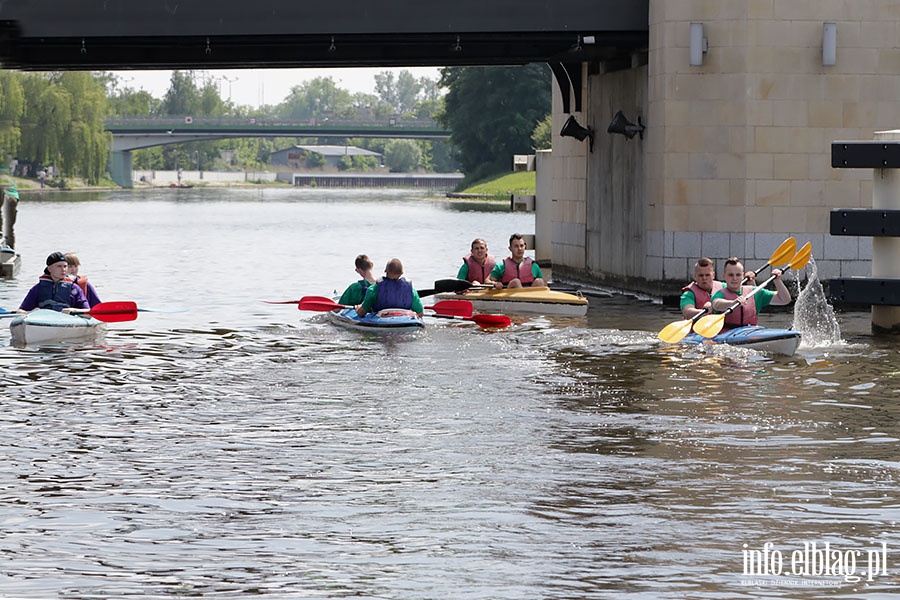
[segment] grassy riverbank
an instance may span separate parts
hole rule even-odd
[[[509,200],[510,194],[535,195],[536,179],[536,171],[520,171],[500,175],[480,181],[469,187],[457,193],[461,194],[483,196],[481,197]]]

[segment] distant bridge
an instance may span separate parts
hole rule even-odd
[[[408,119],[392,118],[376,121],[324,119],[298,120],[254,117],[230,118],[180,116],[159,118],[124,118],[106,119],[105,129],[113,134],[113,151],[125,151],[175,143],[244,137],[291,137],[412,138],[435,139],[450,138],[450,132],[429,119]]]
[[[238,118],[186,117],[107,119],[105,129],[114,135],[110,168],[112,179],[123,187],[132,187],[132,150],[170,144],[244,137],[275,137],[406,138],[441,139],[450,137],[450,131],[439,127],[434,121],[427,119],[407,119],[391,118],[379,121],[343,120],[327,119],[298,121],[285,119],[253,117]]]

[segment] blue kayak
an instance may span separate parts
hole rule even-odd
[[[792,356],[801,342],[801,334],[797,330],[769,328],[758,326],[745,326],[723,331],[712,338],[705,338],[696,333],[690,333],[683,339],[682,343],[689,344],[724,344],[748,348],[759,351]]]
[[[373,313],[367,313],[363,318],[359,317],[354,308],[345,308],[327,313],[329,320],[338,325],[353,330],[377,333],[403,332],[418,331],[424,329],[425,325],[423,320],[414,311],[403,309],[386,309]]]

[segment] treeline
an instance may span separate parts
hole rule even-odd
[[[134,168],[172,170],[180,168],[258,170],[267,165],[270,153],[297,144],[350,144],[384,154],[386,166],[396,171],[453,171],[459,169],[474,177],[509,170],[512,154],[529,153],[549,142],[533,140],[534,127],[550,113],[550,74],[545,64],[520,67],[449,67],[441,70],[441,79],[416,78],[408,71],[385,71],[375,76],[375,94],[351,93],[339,87],[330,76],[302,82],[279,104],[257,108],[235,104],[221,96],[221,80],[209,72],[173,71],[168,90],[162,99],[127,86],[116,72],[25,73],[0,70],[0,155],[36,169],[51,164],[62,177],[79,177],[94,185],[105,177],[111,136],[103,130],[107,117],[161,117],[170,115],[204,117],[276,117],[295,120],[333,118],[342,119],[383,120],[390,117],[433,119],[452,131],[452,141],[355,138],[242,138],[161,146],[134,151]],[[355,169],[373,168],[370,162],[345,165]]]

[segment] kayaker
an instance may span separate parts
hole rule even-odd
[[[341,296],[338,302],[344,305],[357,305],[362,303],[365,297],[368,287],[376,282],[372,271],[374,264],[367,255],[361,254],[356,257],[355,262],[355,271],[363,278],[358,281],[348,286]]]
[[[471,244],[470,253],[462,259],[463,263],[460,268],[457,275],[457,279],[464,280],[474,283],[485,283],[490,275],[496,264],[496,259],[488,253],[488,246],[485,240],[481,238],[476,238]]]
[[[80,259],[73,253],[66,253],[65,258],[67,265],[67,274],[81,289],[91,307],[101,303],[101,301],[94,287],[85,275],[79,275]]]
[[[385,270],[385,277],[368,287],[365,298],[361,304],[356,307],[357,314],[362,317],[369,312],[376,312],[390,308],[395,308],[412,310],[421,317],[425,311],[417,292],[409,281],[402,277],[403,273],[403,267],[400,259],[394,258],[387,263]]]
[[[67,275],[68,264],[63,253],[59,252],[54,252],[47,257],[44,273],[30,290],[20,305],[18,312],[22,313],[41,308],[54,310],[67,313],[85,312],[90,306],[81,289]]]
[[[743,264],[735,256],[726,260],[724,264],[724,274],[726,286],[713,294],[711,300],[712,309],[718,313],[725,312],[736,300],[740,300],[739,306],[726,315],[724,327],[728,329],[749,325],[758,325],[758,312],[769,305],[785,305],[790,303],[792,299],[789,291],[781,279],[782,269],[773,268],[771,273],[774,277],[775,291],[764,289],[760,290],[752,296],[752,302],[747,301],[746,295],[755,288],[750,285],[742,285],[745,275]]]
[[[703,257],[698,260],[693,269],[693,281],[682,289],[680,300],[680,306],[685,319],[691,319],[700,313],[711,312],[711,296],[724,287],[724,283],[715,280],[715,269],[713,261],[709,258]]]
[[[532,258],[525,257],[526,243],[523,236],[517,232],[509,237],[509,248],[511,256],[504,259],[502,263],[496,264],[489,276],[487,282],[493,284],[495,288],[500,289],[504,287],[512,288],[529,287],[546,287],[540,267]]]

